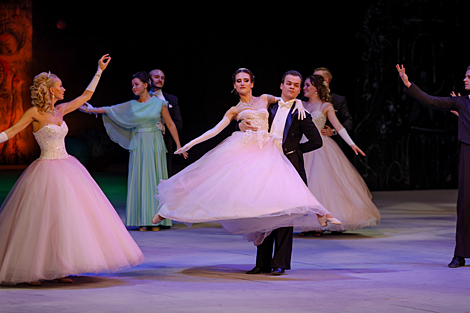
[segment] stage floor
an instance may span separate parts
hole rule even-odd
[[[146,256],[145,262],[138,267],[112,274],[76,276],[72,285],[45,281],[41,287],[32,287],[24,284],[0,287],[0,312],[260,312],[470,312],[470,266],[454,269],[447,268],[454,250],[456,190],[417,191],[374,192],[374,201],[382,214],[382,222],[378,227],[320,237],[295,237],[291,270],[285,276],[249,275],[244,273],[254,266],[256,248],[240,236],[228,234],[217,224],[199,224],[189,228],[182,224],[176,224],[172,229],[155,232],[130,231]],[[94,176],[110,198],[120,215],[124,215],[125,177]]]

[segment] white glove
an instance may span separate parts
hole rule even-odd
[[[214,137],[230,124],[230,119],[224,116],[224,118],[213,128],[207,131],[203,134],[200,136],[194,139],[184,146],[176,151],[175,150],[175,154],[180,154],[187,151],[195,145],[199,143],[207,140],[213,137]]]
[[[306,118],[306,113],[310,113],[304,108],[302,101],[298,99],[296,99],[294,109],[292,112],[293,115],[297,109],[298,113],[298,119],[300,120],[304,120],[302,119]]]
[[[293,115],[297,110],[298,112],[298,119],[300,120],[304,120],[302,119],[306,118],[306,113],[311,113],[306,110],[305,109],[301,100],[297,99],[296,98],[294,109],[292,112]],[[280,97],[275,97],[275,101],[277,102],[283,99]]]
[[[92,109],[94,109],[94,108],[90,103],[86,102],[85,103],[85,104],[79,107],[79,110],[82,112],[86,113],[93,114],[93,113],[89,111]],[[99,115],[96,113],[94,113],[96,117]]]
[[[100,67],[99,65],[97,71],[95,74],[95,75],[90,83],[86,89],[87,90],[94,92],[100,79],[101,75],[103,71]]]
[[[350,137],[348,133],[345,128],[344,128],[337,132],[348,145],[351,146],[356,145]]]
[[[8,137],[5,132],[1,132],[3,133],[0,133],[0,143],[2,143],[8,140]]]

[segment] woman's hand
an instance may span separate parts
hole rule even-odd
[[[184,152],[180,153],[177,153],[182,155],[184,159],[187,159],[189,155],[188,152]],[[178,146],[177,148],[177,152],[180,148],[181,150],[181,146],[178,150]]]
[[[90,114],[94,112],[90,111],[95,108],[90,104],[91,103],[85,102],[85,104],[84,104],[78,108],[81,112],[88,113]]]
[[[363,156],[365,156],[365,154],[358,146],[354,145],[351,146],[351,147],[353,151],[354,151],[356,155],[361,154]]]
[[[102,56],[98,62],[99,63],[99,67],[103,72],[109,64],[111,57],[110,58],[109,54],[106,54]]]
[[[306,113],[309,113],[304,107],[301,100],[297,99],[295,101],[294,111],[293,109],[292,114],[294,114],[297,110],[298,112],[298,119],[300,120],[304,120],[302,119],[306,118]]]
[[[193,147],[195,145],[191,142],[189,142],[189,143],[182,147],[177,148],[177,150],[173,153],[176,154],[182,154],[185,159],[189,156],[188,155],[187,151]]]
[[[411,84],[409,81],[407,74],[405,73],[405,69],[403,65],[401,65],[401,68],[397,63],[396,67],[400,77],[407,88],[408,88],[412,85]]]

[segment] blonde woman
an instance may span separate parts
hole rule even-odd
[[[64,115],[74,111],[92,97],[101,75],[111,61],[109,55],[104,55],[99,61],[99,67],[91,82],[82,95],[69,102],[57,104],[57,102],[64,99],[65,90],[60,79],[55,74],[43,72],[36,76],[31,87],[32,106],[14,126],[0,133],[0,143],[11,138],[32,123],[33,133],[41,149],[41,156],[26,169],[8,195],[0,209],[0,283],[11,284],[25,282],[31,285],[41,285],[40,280],[51,280],[56,279],[60,282],[73,282],[66,276],[92,272],[113,271],[143,263],[143,254],[126,229],[113,207],[95,181],[77,159],[67,153],[64,142],[68,129],[63,119]]]

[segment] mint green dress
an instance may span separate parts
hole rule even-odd
[[[126,213],[126,226],[148,226],[153,225],[151,221],[158,209],[158,201],[154,197],[157,193],[157,186],[161,180],[168,180],[166,153],[167,152],[161,131],[157,128],[157,124],[161,119],[161,113],[163,106],[167,106],[168,102],[153,97],[144,104],[134,100],[108,107],[104,107],[106,114],[103,114],[103,121],[107,132],[111,139],[130,152],[129,161]],[[171,220],[165,220],[159,225],[171,226]]]

